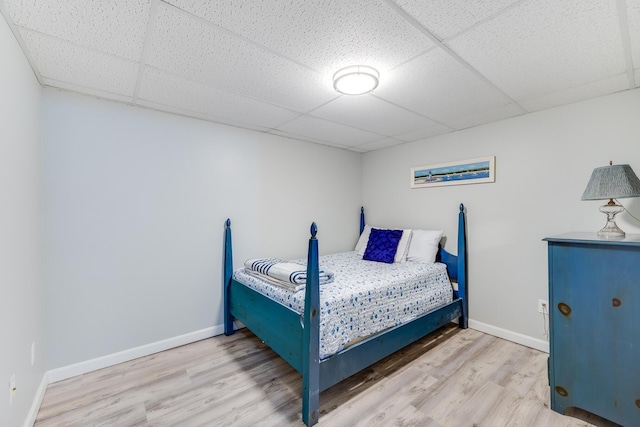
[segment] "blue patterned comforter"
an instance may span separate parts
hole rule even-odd
[[[320,256],[320,268],[334,272],[334,282],[320,286],[320,356],[322,360],[342,350],[352,341],[372,335],[388,328],[403,324],[453,300],[453,291],[444,264],[436,263],[407,262],[390,264],[363,260],[356,251]],[[235,280],[300,313],[304,310],[305,290],[291,291],[268,283],[246,273],[242,269],[236,271],[233,276]]]

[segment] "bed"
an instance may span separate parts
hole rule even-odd
[[[319,421],[319,393],[450,322],[457,319],[460,328],[468,328],[468,301],[466,249],[466,224],[464,207],[461,203],[458,216],[457,256],[438,246],[435,264],[418,266],[406,261],[405,266],[393,262],[386,267],[366,260],[359,263],[370,265],[373,271],[370,276],[358,276],[358,282],[376,281],[372,278],[381,276],[376,269],[393,271],[393,277],[403,274],[409,267],[419,270],[440,284],[436,287],[436,296],[431,295],[418,299],[408,292],[426,292],[420,286],[426,279],[421,278],[405,285],[389,284],[389,288],[379,293],[395,299],[400,295],[415,301],[411,308],[396,301],[395,310],[402,314],[416,307],[423,307],[423,313],[409,313],[406,319],[387,321],[382,314],[394,309],[386,307],[366,308],[366,301],[358,301],[358,311],[366,313],[363,319],[373,322],[372,328],[358,326],[358,340],[335,333],[338,324],[347,329],[354,329],[344,318],[327,327],[328,311],[346,304],[329,300],[334,290],[343,286],[339,280],[350,273],[340,266],[360,256],[357,252],[323,256],[321,260],[318,254],[317,225],[312,223],[306,265],[306,283],[302,289],[276,290],[268,293],[266,285],[240,270],[233,270],[231,235],[231,220],[225,222],[224,277],[224,333],[230,336],[234,331],[234,319],[241,322],[301,374],[303,379],[302,416],[304,423],[310,427]],[[325,284],[324,268],[336,271],[336,282]],[[361,240],[366,228],[363,208],[360,217]],[[444,297],[442,278],[446,276],[449,292]],[[338,339],[328,340],[327,335],[339,335]],[[457,291],[448,281],[457,283]]]

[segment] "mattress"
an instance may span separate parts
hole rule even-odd
[[[386,329],[405,323],[439,307],[450,303],[453,299],[453,290],[444,264],[438,263],[408,262],[389,264],[362,260],[361,255],[354,251],[321,256],[319,260],[320,268],[335,273],[334,282],[320,286],[320,358],[324,359],[344,349],[349,343],[375,334]],[[301,314],[304,310],[305,290],[292,291],[273,285],[245,272],[243,268],[234,272],[233,279]]]

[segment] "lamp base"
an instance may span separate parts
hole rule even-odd
[[[625,232],[619,228],[615,222],[615,215],[623,211],[625,209],[620,205],[616,204],[611,198],[609,203],[600,207],[599,210],[607,215],[607,222],[605,226],[599,231],[598,230],[597,236],[601,238],[612,239],[623,239],[625,236]]]

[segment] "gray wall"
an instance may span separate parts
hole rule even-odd
[[[40,140],[39,116],[41,89],[28,63],[5,21],[0,18],[0,94],[0,298],[2,305],[0,317],[0,426],[17,426],[22,424],[26,418],[44,373],[41,265],[41,221]],[[16,400],[9,406],[9,379],[14,373],[16,378]],[[31,366],[31,345],[35,342],[36,351],[35,364]]]
[[[210,123],[47,89],[43,97],[46,257],[46,321],[50,370],[222,324],[221,277],[223,226],[226,217],[232,218],[236,267],[251,256],[305,257],[311,221],[317,221],[322,253],[349,250],[356,244],[361,200],[361,154]]]
[[[470,316],[475,326],[494,332],[501,329],[514,336],[544,340],[542,315],[537,312],[537,299],[547,299],[547,248],[541,238],[570,231],[598,231],[605,223],[605,216],[597,211],[601,201],[579,201],[593,169],[609,163],[628,163],[640,174],[640,90],[634,90],[506,120],[496,123],[366,154],[363,158],[363,200],[372,223],[405,227],[444,228],[448,236],[456,237],[456,215],[459,203],[464,202],[468,209],[470,292]],[[496,155],[496,183],[415,189],[409,189],[410,167],[488,156]],[[624,213],[619,215],[618,225],[627,232],[638,233],[640,224]],[[640,199],[620,199],[635,216],[640,218]],[[455,240],[450,240],[450,248],[455,251]]]

